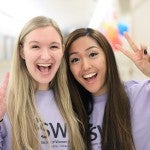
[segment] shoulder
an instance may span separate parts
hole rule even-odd
[[[146,90],[146,89],[150,91],[150,80],[141,80],[143,81],[139,80],[132,80],[124,82],[124,86],[127,91],[132,91],[143,90],[141,89],[145,90]]]
[[[8,129],[9,130],[11,125],[10,124],[7,114],[5,114],[5,115],[2,122],[0,122],[0,138],[2,138],[3,137],[4,138],[7,134]]]
[[[11,128],[12,130],[11,125],[9,119],[6,113],[5,115],[2,122],[0,124],[0,150],[2,149],[9,150],[10,150],[11,146],[11,135],[12,133]]]
[[[132,80],[130,81],[124,82],[125,89],[128,95],[131,102],[132,103],[140,101],[138,102],[142,103],[140,102],[145,102],[149,101],[150,93],[150,80],[148,79],[146,80],[140,81],[136,80]]]

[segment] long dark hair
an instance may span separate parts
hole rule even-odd
[[[102,128],[101,143],[102,150],[134,150],[135,148],[132,135],[131,121],[130,108],[130,104],[129,99],[122,83],[120,79],[118,70],[113,50],[111,46],[103,34],[96,30],[89,28],[81,28],[74,31],[68,36],[66,41],[65,44],[65,55],[67,66],[67,72],[69,79],[69,86],[77,90],[80,95],[87,113],[88,115],[92,112],[93,108],[93,99],[91,93],[89,92],[78,83],[73,76],[73,75],[70,70],[69,63],[69,50],[72,43],[76,40],[81,37],[87,36],[95,40],[103,50],[106,57],[106,66],[107,68],[105,81],[107,86],[108,94],[103,119]]]

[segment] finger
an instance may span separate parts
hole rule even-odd
[[[141,44],[141,50],[143,50],[147,49],[147,46],[145,44]]]
[[[132,55],[130,51],[126,50],[123,48],[121,48],[123,47],[118,44],[116,44],[115,47],[118,51],[119,50],[124,54],[131,59],[132,59]]]
[[[137,52],[139,49],[138,48],[131,38],[127,32],[124,32],[124,36],[133,50],[135,52]]]
[[[9,77],[9,73],[6,73],[4,77],[4,79],[2,83],[1,88],[3,88],[4,91],[6,91],[8,85]]]

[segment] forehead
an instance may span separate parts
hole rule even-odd
[[[27,35],[25,39],[26,39],[26,41],[30,40],[29,41],[34,39],[35,40],[40,40],[45,39],[43,40],[47,39],[48,40],[61,41],[61,37],[57,30],[53,27],[52,26],[49,26],[45,27],[41,27],[36,29],[32,31]]]
[[[81,37],[77,39],[72,43],[70,47],[70,51],[79,50],[84,50],[90,47],[94,46],[98,48],[100,48],[100,47],[96,40],[88,36],[84,36],[82,37]]]

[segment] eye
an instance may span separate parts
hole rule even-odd
[[[71,58],[70,61],[72,63],[77,63],[79,60],[79,58]]]
[[[35,49],[40,48],[38,45],[32,45],[31,48]]]
[[[62,44],[59,42],[53,42],[49,43],[49,49],[53,50],[57,50],[62,48]]]
[[[59,47],[54,45],[49,48],[53,49],[57,49]]]
[[[89,55],[89,57],[95,57],[99,54],[96,52],[91,52]]]

